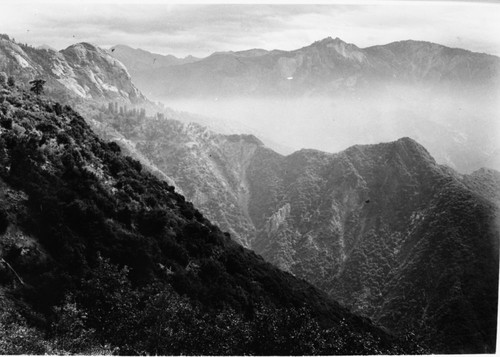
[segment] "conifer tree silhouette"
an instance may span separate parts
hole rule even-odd
[[[46,82],[45,80],[41,79],[37,79],[29,82],[33,86],[29,89],[37,95],[39,95],[43,92],[44,88],[45,87],[43,87]]]

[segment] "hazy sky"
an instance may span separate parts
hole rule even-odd
[[[84,41],[105,47],[117,44],[124,44],[162,54],[206,56],[216,51],[238,50],[257,48],[290,50],[305,46],[317,40],[330,36],[364,47],[408,39],[431,41],[453,47],[460,47],[474,51],[500,55],[500,3],[491,2],[443,1],[332,1],[318,5],[278,4],[229,4],[215,5],[206,3],[175,5],[167,1],[124,2],[64,1],[22,1],[2,0],[0,4],[0,33],[6,33],[20,42],[36,45],[47,44],[57,49],[64,48],[74,43]]]

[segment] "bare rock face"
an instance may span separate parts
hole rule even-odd
[[[78,83],[80,88],[84,89],[83,94],[88,97],[109,97],[110,99],[114,97],[120,97],[128,99],[132,102],[138,101],[142,96],[138,90],[131,82],[130,76],[125,67],[119,61],[115,59],[106,51],[87,43],[80,43],[69,47],[61,52],[67,64],[73,68],[75,81]],[[57,72],[57,67],[52,70]]]
[[[15,77],[18,82],[26,83],[35,78],[44,78],[47,82],[47,91],[71,96],[82,99],[102,101],[117,101],[134,104],[142,102],[146,99],[137,88],[132,84],[130,75],[124,65],[114,58],[106,51],[88,43],[78,43],[58,52],[51,49],[33,47],[16,43],[4,36],[0,40],[0,70]]]

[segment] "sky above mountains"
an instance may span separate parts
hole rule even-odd
[[[326,4],[304,5],[279,3],[269,4],[210,4],[205,1],[197,4],[175,4],[166,1],[126,2],[110,1],[102,3],[94,1],[16,1],[8,0],[0,5],[0,17],[1,31],[21,42],[37,46],[46,44],[58,49],[64,48],[76,42],[90,42],[102,47],[123,44],[162,54],[205,56],[217,51],[241,50],[255,48],[291,50],[305,46],[317,40],[330,36],[364,47],[408,39],[436,42],[447,46],[463,48],[478,52],[500,55],[500,3],[491,2],[443,1],[330,1]]]

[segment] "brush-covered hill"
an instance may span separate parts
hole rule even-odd
[[[136,149],[176,182],[188,199],[194,201],[201,211],[244,245],[263,255],[267,260],[298,277],[308,280],[348,306],[393,330],[415,332],[418,339],[430,344],[435,353],[491,352],[495,350],[498,283],[498,200],[500,189],[499,173],[495,170],[483,169],[468,175],[462,175],[447,167],[438,165],[425,148],[410,138],[403,138],[394,142],[374,145],[357,145],[335,155],[315,150],[302,150],[286,156],[275,153],[253,136],[215,134],[198,125],[187,125],[164,118],[132,120],[134,124],[103,117],[135,145]]]
[[[99,134],[119,143],[124,149],[129,147],[142,156],[144,162],[148,162],[150,167],[154,167],[170,179],[178,191],[183,193],[198,208],[225,231],[230,232],[233,239],[246,247],[250,246],[255,237],[255,227],[246,208],[250,194],[246,174],[249,162],[257,148],[263,145],[259,139],[251,135],[220,135],[196,123],[185,123],[162,116],[152,117],[122,116],[107,112],[101,113],[91,119]]]
[[[371,324],[369,320],[354,315],[310,284],[276,268],[254,253],[237,244],[208,220],[169,185],[143,170],[140,163],[121,154],[119,145],[100,140],[81,116],[70,108],[1,83],[0,110],[0,297],[0,352],[10,354],[56,354],[75,353],[164,354],[354,354],[402,352],[393,342],[394,338]],[[408,351],[420,351],[407,340]]]
[[[405,138],[387,144],[356,146],[335,155],[306,150],[284,157],[263,152],[251,162],[247,175],[253,195],[248,210],[259,228],[252,248],[277,265],[315,284],[340,301],[390,329],[411,329],[432,345],[436,353],[468,353],[491,352],[495,349],[497,316],[499,219],[498,204],[498,173],[492,170],[482,170],[470,175],[460,175],[448,168],[437,164],[424,148],[411,139]]]

